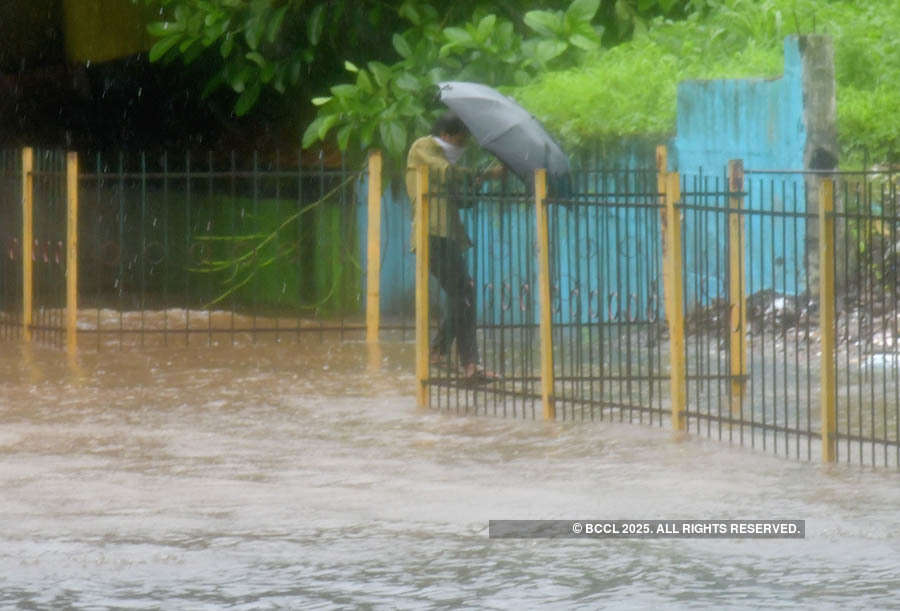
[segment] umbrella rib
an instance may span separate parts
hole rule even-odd
[[[513,129],[522,123],[514,123],[496,134],[491,134],[490,139],[486,139],[480,142],[480,144],[484,145],[492,143],[511,131]]]

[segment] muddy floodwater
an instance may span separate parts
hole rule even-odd
[[[363,343],[320,342],[84,352],[72,363],[58,351],[5,343],[0,352],[0,609],[282,609],[462,607],[475,609],[706,607],[886,608],[900,605],[900,475],[895,471],[796,462],[697,438],[674,439],[668,431],[636,425],[606,423],[553,423],[450,415],[415,407],[411,344],[387,343],[375,369]],[[490,519],[804,519],[806,538],[774,540],[694,539],[489,539]]]

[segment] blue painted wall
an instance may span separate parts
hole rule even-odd
[[[669,167],[682,173],[686,204],[727,207],[727,198],[720,196],[692,197],[690,192],[702,189],[723,193],[727,188],[726,167],[730,159],[743,159],[746,170],[802,169],[807,138],[803,101],[803,62],[798,37],[785,40],[785,75],[771,79],[728,79],[681,82],[678,88],[677,136],[669,144]],[[562,321],[655,316],[661,281],[657,267],[645,259],[656,256],[660,231],[654,216],[620,208],[610,207],[592,211],[561,208],[555,223],[555,319]],[[462,216],[477,247],[469,252],[483,321],[526,322],[535,316],[533,259],[526,269],[508,278],[509,261],[524,261],[533,250],[533,209],[529,206],[505,206],[481,202]],[[745,180],[745,207],[753,211],[745,220],[748,294],[769,289],[792,295],[806,290],[803,263],[805,221],[766,213],[805,211],[804,180],[769,174],[750,174]],[[688,304],[702,304],[727,295],[727,217],[685,210],[683,243]],[[410,251],[411,207],[403,188],[388,187],[383,197],[381,294],[383,314],[410,315],[413,307],[414,257]],[[589,155],[575,160],[576,182],[587,193],[618,193],[624,184],[602,184],[590,178],[602,163],[609,169],[654,168],[654,145],[638,138],[608,152],[603,161]],[[365,245],[365,184],[359,190],[360,245]],[[588,235],[592,226],[599,235]]]
[[[389,184],[382,197],[381,240],[381,268],[380,285],[382,313],[388,316],[408,317],[414,315],[414,283],[415,259],[411,249],[412,208],[403,188],[396,188]],[[368,186],[366,176],[360,182],[357,190],[358,238],[361,254],[364,295],[366,287],[367,253],[367,223],[368,211],[367,196]]]
[[[615,167],[597,167],[598,158],[585,157],[574,173],[576,192],[584,194],[605,194],[619,205],[591,206],[556,204],[550,205],[551,261],[553,278],[554,320],[561,322],[655,317],[662,311],[659,260],[660,241],[658,212],[651,207],[637,209],[627,205],[652,202],[656,187],[656,175],[645,170],[653,167],[655,147],[645,142],[636,142],[619,148]],[[521,324],[537,321],[534,209],[530,197],[524,195],[506,202],[480,201],[471,208],[461,210],[462,221],[475,246],[466,252],[476,287],[477,307],[481,323]],[[382,237],[381,296],[382,314],[407,316],[413,314],[415,260],[410,248],[411,207],[403,189],[387,188],[382,199]],[[365,179],[358,187],[359,243],[365,244],[367,208]],[[437,286],[432,282],[432,295],[438,295]]]
[[[803,81],[803,62],[798,37],[788,37],[784,44],[784,75],[774,79],[727,79],[681,82],[677,94],[677,134],[670,159],[683,178],[686,203],[707,206],[728,206],[725,197],[691,197],[690,192],[705,190],[722,192],[727,185],[726,169],[729,159],[742,159],[746,170],[794,170],[803,169],[807,135],[804,119]],[[745,207],[756,212],[747,215],[745,224],[747,288],[749,294],[769,289],[792,294],[805,291],[806,281],[803,271],[805,220],[771,215],[764,212],[804,212],[806,208],[804,178],[770,174],[749,174],[745,181]],[[725,269],[718,270],[715,261],[726,255],[727,224],[710,221],[708,214],[686,210],[683,218],[687,297],[690,302],[706,303],[710,299],[727,295]]]

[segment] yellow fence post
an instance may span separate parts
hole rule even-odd
[[[366,321],[367,328],[366,337],[368,343],[378,342],[380,326],[380,273],[381,251],[382,164],[382,154],[378,149],[369,153],[368,166],[368,226],[367,230]]]
[[[67,349],[72,353],[77,347],[77,320],[78,304],[77,300],[78,266],[78,158],[76,152],[68,152],[66,158],[66,191],[67,213],[67,235],[66,280],[67,293],[66,306],[66,327]]]
[[[729,281],[730,319],[730,365],[731,387],[731,412],[733,416],[741,415],[744,391],[746,387],[747,365],[748,364],[746,334],[747,325],[745,259],[745,246],[744,221],[742,213],[743,205],[743,196],[734,194],[744,192],[744,170],[742,160],[731,160],[728,165],[729,192],[733,194],[729,197]]]
[[[671,291],[666,295],[668,321],[670,340],[670,382],[672,427],[677,431],[684,431],[686,427],[684,414],[687,400],[683,298],[681,236],[680,212],[675,206],[680,200],[680,178],[678,172],[667,174],[665,194],[666,220],[666,238],[667,250],[665,254],[664,272],[667,277],[666,282]]]
[[[429,171],[427,165],[418,169],[417,176],[415,220],[415,238],[416,260],[415,276],[416,344],[417,403],[421,407],[426,407],[428,403],[428,391],[426,384],[430,374],[429,351],[429,243],[428,239],[429,225],[429,203],[428,198],[429,184]]]
[[[534,176],[535,185],[536,232],[538,249],[538,276],[540,311],[539,327],[540,331],[541,379],[541,393],[544,420],[554,420],[556,416],[553,398],[554,386],[553,352],[552,343],[552,307],[550,289],[549,234],[546,197],[547,193],[547,174],[545,169],[537,169]]]
[[[820,240],[820,327],[822,357],[821,364],[821,422],[822,456],[823,462],[834,462],[836,458],[836,379],[835,356],[835,309],[834,305],[835,289],[834,254],[834,219],[832,215],[834,207],[833,191],[834,184],[832,179],[824,179],[820,188],[819,214]]]
[[[22,327],[24,341],[30,341],[32,336],[33,308],[33,191],[34,184],[33,167],[33,148],[25,147],[22,151],[22,261],[23,278]]]

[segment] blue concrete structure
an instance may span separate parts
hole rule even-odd
[[[412,208],[402,186],[388,185],[382,196],[381,231],[381,249],[382,253],[380,287],[381,310],[384,314],[408,317],[414,314],[414,285],[415,259],[411,249]],[[364,292],[366,287],[367,251],[366,247],[368,206],[367,201],[367,178],[363,178],[357,188],[358,240],[361,252],[361,264]]]
[[[747,170],[803,170],[808,137],[804,104],[804,61],[799,37],[791,36],[784,43],[784,75],[774,79],[725,79],[680,82],[677,94],[677,135],[671,148],[671,159],[683,178],[686,203],[707,206],[728,206],[725,197],[692,197],[691,192],[723,192],[727,184],[726,169],[729,159],[742,159]],[[791,294],[803,292],[806,287],[803,264],[806,229],[806,219],[765,214],[770,212],[803,214],[806,210],[806,191],[803,177],[798,175],[751,174],[746,177],[744,207],[753,211],[745,217],[747,290],[750,295],[764,289]],[[684,257],[689,304],[727,295],[725,274],[708,273],[716,267],[714,259],[726,257],[725,223],[703,222],[701,212],[686,210],[684,216]]]
[[[730,159],[742,159],[747,170],[802,170],[810,158],[810,131],[808,127],[808,69],[804,54],[805,38],[792,36],[784,41],[784,75],[778,78],[725,79],[681,82],[678,88],[677,136],[669,143],[669,169],[681,172],[685,204],[724,208],[728,206],[726,167]],[[555,317],[562,321],[588,317],[645,316],[657,306],[655,292],[661,284],[658,266],[643,261],[660,241],[656,218],[615,206],[591,211],[562,209],[556,223]],[[807,247],[807,187],[802,177],[778,174],[750,173],[745,180],[747,294],[768,290],[795,295],[808,289],[804,263]],[[504,257],[524,258],[533,250],[533,209],[520,206],[497,210],[494,204],[478,204],[473,212],[463,212],[470,235],[478,245],[473,260],[481,313],[496,320],[511,289],[521,304],[517,322],[531,319],[535,305],[518,294],[534,286],[534,278],[501,279],[508,260],[495,256],[502,242]],[[684,258],[688,304],[706,305],[727,295],[727,216],[687,209],[684,213]],[[382,218],[382,310],[387,314],[410,314],[413,302],[414,262],[409,243],[411,208],[402,187],[385,190]],[[619,146],[614,155],[603,160],[606,168],[633,169],[654,167],[654,145],[637,139]],[[622,185],[602,185],[577,175],[575,193],[622,193]],[[596,159],[575,159],[573,165],[590,177],[598,164]],[[600,268],[598,261],[622,259],[615,274]],[[365,244],[365,201],[359,203],[361,244]],[[587,234],[593,227],[599,234],[593,237]],[[476,227],[472,218],[486,220]],[[527,270],[533,276],[533,260]]]
[[[658,211],[650,206],[638,208],[627,205],[655,203],[656,173],[644,160],[653,158],[653,148],[645,144],[628,147],[616,168],[583,168],[575,173],[577,194],[606,196],[609,205],[580,206],[573,202],[552,203],[550,210],[550,228],[552,248],[554,320],[561,322],[608,320],[619,318],[656,316],[662,311],[661,295],[652,287],[660,287],[659,250],[661,244]],[[462,220],[475,246],[467,251],[478,300],[477,309],[481,323],[518,324],[535,322],[537,314],[534,209],[531,197],[525,194],[500,202],[487,199],[461,211]],[[410,247],[411,206],[405,194],[389,188],[382,197],[382,245],[381,302],[384,315],[412,315],[415,259]],[[365,244],[367,205],[364,181],[358,190],[359,242]]]

